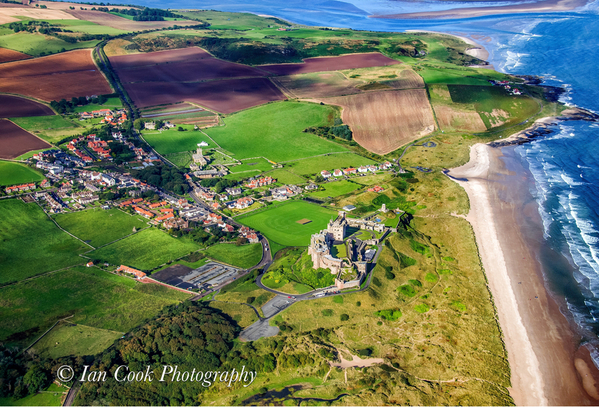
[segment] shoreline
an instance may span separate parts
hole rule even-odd
[[[579,348],[580,338],[560,311],[560,305],[546,289],[538,253],[545,243],[542,234],[542,225],[536,202],[527,190],[532,177],[516,158],[512,148],[495,149],[485,144],[477,144],[471,147],[469,163],[450,170],[446,173],[466,190],[470,201],[470,211],[466,218],[473,228],[479,252],[497,312],[498,321],[502,332],[511,370],[511,383],[510,394],[517,405],[591,405],[597,403],[599,377],[586,348]]]
[[[451,36],[460,39],[468,44],[473,46],[473,48],[468,48],[465,52],[469,55],[487,62],[490,55],[487,49],[483,46],[471,39],[464,36],[443,32],[428,30],[406,30],[405,33],[430,33]],[[493,65],[478,65],[470,67],[491,69],[495,70]]]
[[[534,3],[530,3],[485,7],[475,7],[459,8],[437,11],[389,14],[370,15],[369,18],[392,19],[457,19],[470,18],[494,15],[507,14],[530,13],[548,12],[569,11],[588,4],[588,0],[543,0]]]

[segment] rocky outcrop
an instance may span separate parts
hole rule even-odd
[[[599,115],[589,111],[575,107],[571,107],[563,111],[561,116],[544,118],[536,121],[531,127],[514,134],[507,138],[502,140],[498,140],[488,143],[489,146],[494,147],[502,147],[510,145],[518,145],[530,142],[540,137],[553,133],[552,125],[553,126],[557,125],[559,121],[571,121],[575,120],[580,121],[599,121]]]

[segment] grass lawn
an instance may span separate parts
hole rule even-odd
[[[54,115],[52,116],[24,117],[25,118],[12,118],[11,121],[23,128],[35,134],[45,140],[51,142],[57,142],[65,137],[81,133],[85,129],[79,126],[59,115]]]
[[[265,175],[270,176],[275,179],[276,179],[278,183],[287,184],[302,184],[308,182],[304,178],[284,169],[277,169],[266,173]]]
[[[7,186],[25,183],[42,181],[45,177],[41,174],[33,169],[23,164],[5,161],[0,161],[0,186]]]
[[[369,165],[376,164],[376,162],[370,159],[351,153],[346,154],[333,154],[325,156],[316,157],[290,162],[285,167],[286,169],[299,175],[317,174],[324,170],[330,171],[339,168],[355,167],[356,168],[362,165]]]
[[[319,206],[302,201],[292,201],[243,218],[237,218],[237,221],[257,230],[258,230],[271,240],[286,246],[306,246],[309,244],[311,235],[325,228],[329,220],[336,217],[337,213]],[[312,222],[303,225],[296,222],[303,219],[308,219]]]
[[[339,181],[321,184],[326,189],[310,193],[309,195],[316,198],[320,198],[335,197],[343,195],[351,192],[361,187],[361,186],[357,184],[347,180],[343,180]]]
[[[115,340],[121,337],[124,333],[86,326],[66,323],[61,323],[40,340],[34,347],[35,351],[44,357],[55,359],[63,356],[72,355],[76,356],[93,355],[99,353],[110,346]]]
[[[43,392],[30,395],[20,399],[6,398],[0,398],[0,405],[5,406],[62,406],[61,402],[62,392],[67,390],[65,387],[59,390],[61,391],[51,392]],[[55,385],[51,385],[51,388],[55,388]]]
[[[336,112],[332,107],[309,103],[285,102],[276,102],[236,113],[224,119],[225,126],[206,129],[206,133],[210,136],[225,149],[235,154],[235,158],[239,159],[261,157],[277,162],[318,155],[333,152],[346,151],[343,147],[314,135],[301,132],[308,127],[317,126],[331,125]]]
[[[120,98],[116,97],[112,97],[107,99],[107,100],[103,105],[97,104],[90,104],[83,106],[76,106],[74,109],[75,112],[90,112],[95,110],[108,109],[119,109],[123,107]]]
[[[132,267],[144,270],[149,270],[159,266],[170,260],[173,260],[197,250],[198,246],[194,243],[183,238],[174,238],[162,231],[155,228],[150,228],[142,231],[124,239],[94,251],[87,254],[90,258],[105,261],[117,265],[123,264]]]
[[[221,262],[242,268],[249,268],[259,263],[262,258],[262,248],[260,243],[257,243],[240,246],[233,244],[217,244],[207,248],[205,252],[207,256]]]
[[[178,131],[174,129],[165,130],[161,132],[152,130],[143,132],[143,137],[159,154],[169,154],[187,151],[194,151],[198,148],[197,144],[203,141],[207,142],[209,146],[204,148],[215,148],[216,146],[212,141],[201,132],[193,130],[194,125],[182,125],[181,127],[186,128],[188,131]]]
[[[155,284],[147,284],[139,283],[129,278],[118,276],[95,268],[75,267],[2,288],[2,307],[0,307],[0,340],[12,342],[28,343],[41,334],[59,319],[73,315],[69,322],[117,332],[126,332],[138,325],[144,320],[153,316],[165,306],[186,299],[190,295]]]
[[[35,203],[28,204],[16,199],[9,199],[0,201],[0,257],[0,284],[23,279],[49,271],[60,269],[65,267],[84,263],[85,259],[77,256],[90,248],[58,229],[55,225]]]
[[[115,208],[108,210],[94,208],[87,210],[71,213],[57,214],[54,218],[61,227],[95,247],[98,247],[116,240],[133,233],[133,228],[139,230],[147,226],[146,221],[140,217],[129,215]]]
[[[101,40],[82,41],[72,44],[54,37],[44,35],[37,33],[30,33],[22,31],[18,33],[3,35],[0,36],[0,47],[6,48],[25,53],[34,56],[40,56],[41,53],[49,54],[57,53],[63,49],[67,50],[90,48],[95,47]]]
[[[248,171],[267,171],[272,169],[272,164],[264,159],[260,158],[258,159],[244,160],[241,165],[234,166],[230,166],[229,169],[231,173],[238,173]]]

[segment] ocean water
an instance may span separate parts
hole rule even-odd
[[[531,74],[543,76],[547,84],[564,87],[568,92],[562,98],[566,103],[599,112],[599,4],[592,3],[575,11],[554,13],[536,13],[525,15],[507,15],[443,21],[433,20],[397,20],[368,18],[369,14],[387,14],[448,9],[456,7],[486,6],[505,3],[488,3],[408,2],[393,0],[348,0],[344,1],[270,0],[142,0],[136,2],[150,7],[195,8],[257,13],[277,16],[299,24],[344,27],[367,30],[400,31],[415,29],[433,30],[451,33],[484,35],[489,40],[482,43],[490,53],[489,61],[500,71],[515,74]],[[552,136],[515,148],[533,175],[536,182],[529,187],[539,206],[539,212],[543,220],[544,236],[549,247],[564,256],[560,263],[539,254],[541,261],[545,261],[545,278],[550,290],[566,302],[568,308],[562,311],[577,324],[584,341],[594,344],[593,349],[599,349],[599,189],[599,124],[579,121],[558,123]],[[592,350],[593,359],[599,368],[599,351]]]

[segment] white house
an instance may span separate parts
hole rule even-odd
[[[331,173],[325,170],[324,170],[320,173],[324,179],[330,178],[331,177]]]

